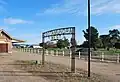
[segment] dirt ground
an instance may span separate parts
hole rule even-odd
[[[91,73],[91,77],[89,79],[87,76],[87,72],[81,69],[76,69],[77,73],[72,73],[70,72],[70,68],[60,64],[55,64],[51,62],[45,62],[44,66],[40,64],[36,64],[35,61],[15,61],[16,64],[20,64],[16,66],[15,67],[15,68],[27,71],[27,72],[31,73],[35,76],[41,76],[50,82],[111,82],[111,81],[107,79],[103,76]]]
[[[91,62],[91,72],[98,74],[100,74],[104,76],[108,79],[109,79],[113,82],[120,82],[120,64],[105,63],[97,62]],[[3,61],[1,62],[0,63],[1,64],[0,67],[1,67],[0,70],[1,71],[5,71],[15,70],[17,69],[13,69],[12,65],[10,65],[10,61],[11,62],[14,60],[41,60],[41,55],[39,54],[33,54],[14,51],[11,55],[10,53],[8,57],[8,54],[0,54],[0,61]],[[29,81],[30,82],[36,81],[34,82],[48,82],[47,80],[41,77],[37,78],[39,77],[27,76],[27,79],[26,76],[16,76],[12,77],[10,73],[10,76],[9,74],[4,77],[2,76],[5,76],[5,72],[3,75],[2,72],[0,74],[0,76],[1,74],[0,79],[3,78],[5,78],[1,81],[0,82],[25,82]],[[57,64],[61,64],[66,66],[70,66],[70,59],[69,57],[57,56],[53,56],[49,55],[45,57],[45,60],[49,61],[47,62],[52,62]],[[87,61],[81,60],[76,59],[76,68],[79,68],[84,70],[87,71]],[[9,80],[13,79],[12,80],[14,81],[7,81]],[[8,64],[9,61],[9,66]],[[27,74],[26,72],[25,74]],[[9,75],[9,77],[7,76]]]
[[[0,82],[48,82],[48,81],[41,77],[29,76],[30,74],[26,72],[25,72],[20,75],[21,74],[16,71],[22,71],[18,69],[17,70],[12,66],[14,66],[13,63],[13,59],[10,58],[14,57],[8,54],[0,54]]]

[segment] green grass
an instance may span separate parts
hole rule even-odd
[[[98,52],[104,52],[105,55],[118,55],[116,54],[120,53],[120,49],[115,49],[111,48],[109,51],[105,49],[98,49]]]
[[[46,50],[57,50],[61,51],[65,50],[64,51],[69,49],[66,49],[62,48],[64,49],[56,48],[49,48]]]

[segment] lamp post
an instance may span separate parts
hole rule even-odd
[[[90,54],[91,50],[90,52],[91,44],[91,33],[90,20],[90,0],[88,0],[88,31],[89,29],[88,35],[88,39],[89,37],[88,42],[88,46],[89,44],[88,51],[88,77],[90,77],[90,56],[91,52]]]

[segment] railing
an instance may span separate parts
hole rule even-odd
[[[91,56],[90,57],[91,61],[95,61],[108,62],[115,62],[119,63],[120,61],[120,57],[119,53],[114,53],[114,55],[112,54],[113,55],[109,54],[110,55],[103,53],[105,52],[91,52]],[[46,57],[47,55],[56,56],[69,56],[71,59],[71,55],[72,55],[70,50],[47,50],[46,48],[45,53]],[[35,53],[39,55],[42,55],[42,49],[32,48],[15,48],[15,50],[23,52],[31,53]],[[78,51],[80,52],[76,52],[76,58],[78,59],[82,59],[87,60],[88,58],[88,52],[82,52]]]

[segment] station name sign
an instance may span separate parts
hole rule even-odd
[[[43,37],[49,37],[52,41],[55,40],[61,39],[61,35],[73,34],[75,29],[75,27],[69,27],[67,28],[63,28],[51,30],[43,33]]]
[[[43,37],[58,36],[57,35],[59,36],[60,35],[73,34],[73,31],[75,27],[67,27],[69,28],[64,28],[52,30],[48,31],[43,33]]]

